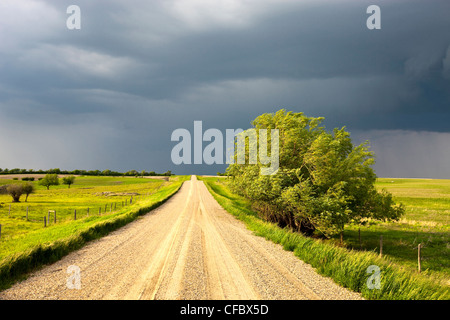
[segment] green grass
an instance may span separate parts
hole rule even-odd
[[[380,242],[380,236],[383,236],[383,254],[389,259],[411,270],[417,270],[417,247],[420,242],[423,247],[421,251],[422,258],[421,263],[422,272],[430,276],[450,280],[450,227],[449,223],[450,213],[450,180],[426,179],[392,179],[384,178],[378,180],[376,184],[377,188],[387,190],[392,193],[396,201],[404,203],[406,210],[405,215],[400,221],[387,223],[378,222],[361,228],[361,246],[358,233],[359,226],[351,225],[346,227],[344,237],[346,245],[352,248],[379,252]]]
[[[399,179],[381,178],[377,180],[376,186],[380,189],[384,188],[393,194],[395,199],[403,203],[407,206],[406,219],[410,222],[417,222],[423,225],[427,225],[426,222],[431,222],[431,225],[438,227],[445,230],[450,231],[450,180],[438,179]]]
[[[424,274],[420,274],[413,270],[384,257],[380,258],[376,252],[355,250],[335,245],[333,241],[326,241],[305,237],[300,234],[292,232],[287,229],[283,229],[274,224],[263,221],[252,211],[250,203],[244,199],[235,195],[227,188],[226,180],[214,178],[201,178],[205,183],[210,192],[223,208],[245,223],[248,228],[258,235],[283,246],[285,250],[289,250],[302,260],[310,264],[321,274],[329,277],[342,286],[361,293],[366,299],[391,299],[410,300],[439,299],[446,300],[450,299],[449,286],[440,279]],[[365,272],[370,265],[377,265],[381,271],[381,289],[368,289],[367,282],[370,275]]]
[[[6,239],[2,237],[0,244],[0,289],[6,288],[29,272],[44,264],[54,262],[70,252],[80,248],[87,242],[100,237],[134,220],[139,216],[148,212],[163,203],[174,194],[189,177],[185,176],[171,177],[170,182],[158,181],[141,181],[141,187],[139,183],[131,182],[127,184],[132,190],[152,191],[149,195],[134,203],[107,214],[100,215],[96,214],[80,217],[76,220],[66,219],[45,228],[41,226],[36,228],[33,223],[17,218],[13,225],[20,231]],[[77,188],[72,187],[70,193],[65,189],[53,190],[52,197],[60,200],[69,198],[72,193],[77,194]],[[84,189],[79,189],[78,199],[85,205],[83,197]],[[98,184],[108,183],[107,179],[98,178]],[[93,188],[97,191],[101,186],[97,185]],[[57,205],[59,201],[53,200],[52,204]],[[122,192],[130,189],[120,188]],[[65,205],[66,201],[62,201],[61,206]],[[1,217],[2,224],[5,219]],[[81,188],[86,185],[80,184]],[[111,186],[107,186],[109,191]]]
[[[78,177],[70,189],[66,185],[52,186],[49,191],[44,187],[37,185],[37,181],[33,182],[36,188],[36,193],[31,194],[26,203],[24,194],[20,203],[12,203],[12,198],[8,195],[0,195],[0,223],[2,227],[2,232],[0,240],[0,258],[5,255],[5,247],[9,240],[21,237],[29,232],[42,229],[44,216],[48,217],[48,210],[56,210],[57,224],[74,220],[74,211],[77,210],[77,219],[88,216],[88,207],[90,216],[100,213],[104,214],[121,209],[125,202],[129,203],[132,195],[106,196],[100,194],[107,191],[117,194],[136,193],[140,195],[140,199],[152,194],[167,183],[163,180],[157,179],[97,177]],[[0,184],[19,183],[12,180],[0,179]],[[53,225],[54,221],[53,216],[46,224]],[[28,207],[28,220],[25,219]]]

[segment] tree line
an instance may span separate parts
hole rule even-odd
[[[153,171],[149,171],[141,170],[143,171],[132,170],[124,172],[120,172],[107,169],[102,171],[100,170],[80,170],[78,169],[70,171],[66,170],[61,170],[57,168],[45,170],[23,169],[18,168],[10,169],[6,168],[4,169],[0,168],[0,174],[6,175],[7,174],[60,174],[75,175],[98,176],[170,176],[173,174],[170,170],[163,173],[157,173]]]
[[[345,225],[352,223],[363,225],[370,220],[390,221],[399,219],[404,213],[404,205],[395,203],[390,192],[376,190],[375,185],[377,177],[372,167],[374,163],[374,154],[370,151],[368,141],[355,147],[345,127],[328,132],[322,125],[323,117],[315,118],[306,116],[302,113],[294,113],[281,110],[274,114],[262,114],[251,123],[257,129],[279,129],[279,171],[272,175],[260,175],[260,169],[263,165],[258,160],[256,164],[248,164],[248,154],[246,164],[237,164],[237,159],[226,170],[231,188],[234,192],[250,200],[254,208],[262,218],[307,235],[317,234],[328,238],[339,234],[342,242]],[[246,149],[248,153],[250,140],[247,136]],[[258,137],[252,142],[258,144]]]

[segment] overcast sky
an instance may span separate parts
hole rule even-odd
[[[176,143],[171,141],[171,133],[178,128],[185,128],[193,133],[193,120],[202,120],[204,129],[249,128],[250,122],[260,114],[281,109],[324,117],[326,129],[347,126],[356,145],[368,139],[377,158],[375,169],[379,177],[413,177],[450,178],[450,1],[374,1],[206,0],[102,1],[72,0],[68,1],[0,0],[0,168],[73,169],[172,171],[178,174],[223,172],[226,165],[173,165],[170,152]],[[66,25],[68,5],[77,4],[81,10],[81,30],[69,30]],[[366,25],[368,6],[373,4],[381,7],[381,29],[369,30]]]

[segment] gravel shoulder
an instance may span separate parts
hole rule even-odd
[[[185,182],[179,192],[163,205],[124,227],[102,238],[92,242],[81,249],[68,255],[59,261],[31,274],[27,279],[0,293],[0,299],[87,299],[91,300],[110,299],[149,299],[165,300],[185,299],[200,300],[281,299],[286,300],[317,299],[362,299],[360,295],[339,286],[330,279],[319,275],[308,265],[280,246],[255,235],[222,208],[209,193],[204,184],[193,176],[191,180]],[[79,270],[80,289],[72,288],[77,274],[74,270]]]

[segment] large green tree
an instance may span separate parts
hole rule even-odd
[[[13,202],[20,202],[20,198],[23,193],[23,186],[19,184],[11,184],[13,185],[8,185],[7,189],[7,193],[13,198]]]
[[[45,177],[38,181],[38,184],[44,186],[49,190],[49,187],[53,185],[59,185],[59,179],[57,174],[49,174],[51,173],[45,175]]]
[[[35,188],[33,184],[31,183],[27,183],[23,185],[22,184],[23,193],[26,195],[25,202],[27,202],[27,200],[30,194],[35,192]]]
[[[62,182],[64,185],[68,185],[68,187],[69,189],[71,185],[74,184],[76,177],[72,175],[68,176],[62,178]]]
[[[376,175],[372,167],[375,155],[370,151],[368,142],[354,147],[348,132],[343,128],[328,132],[321,125],[323,118],[308,117],[301,113],[288,112],[281,110],[273,114],[263,114],[251,122],[258,135],[258,129],[279,129],[279,171],[272,175],[260,175],[260,168],[265,166],[259,161],[255,164],[236,164],[231,164],[227,169],[227,174],[231,177],[230,184],[234,191],[251,200],[255,208],[263,218],[306,234],[312,234],[315,230],[328,237],[338,234],[342,236],[345,225],[349,223],[362,223],[368,219],[385,220],[397,220],[404,212],[402,205],[396,205],[387,191],[378,192],[375,188]],[[259,148],[259,138],[256,142]]]

